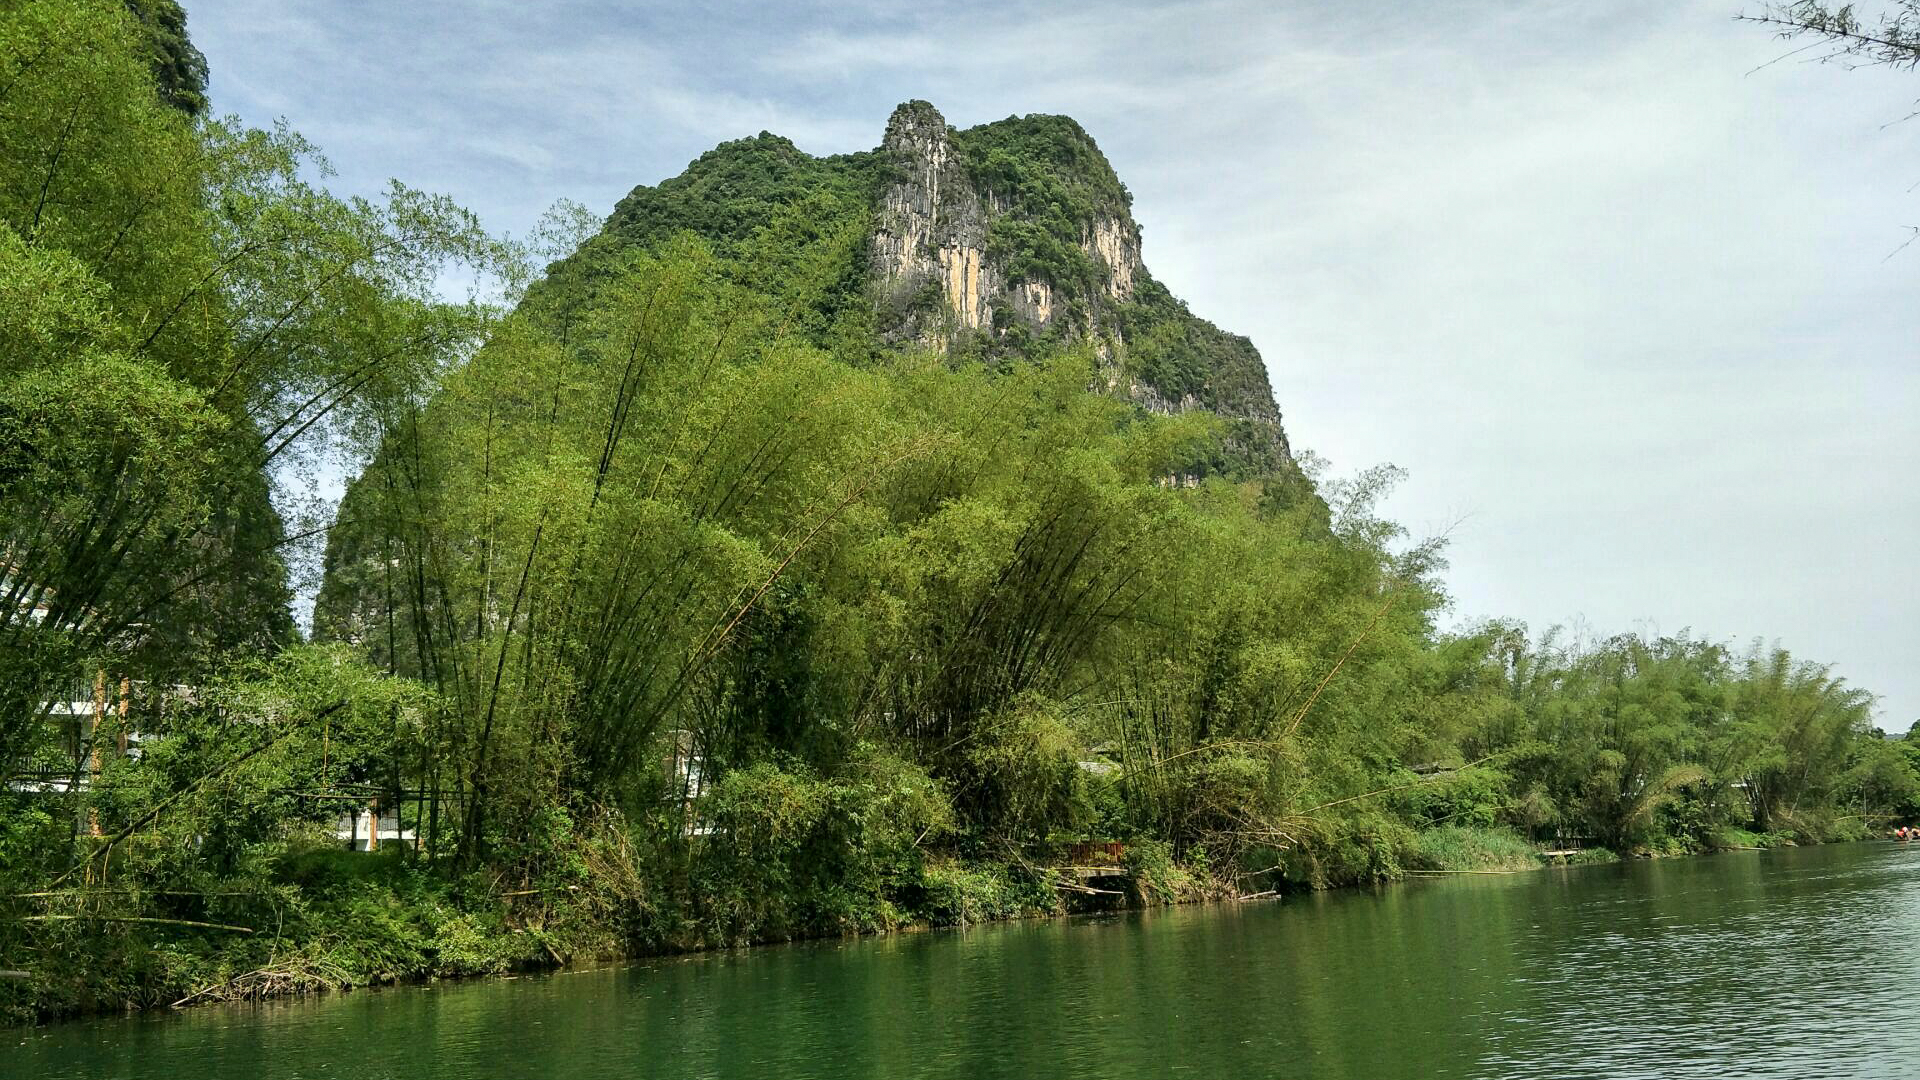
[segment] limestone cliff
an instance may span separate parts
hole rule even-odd
[[[882,144],[894,177],[881,194],[873,229],[871,266],[883,306],[894,310],[902,317],[894,332],[906,329],[936,345],[950,337],[933,331],[942,324],[965,331],[988,327],[993,307],[1007,295],[1001,275],[987,262],[987,212],[941,116],[925,103],[910,103],[895,111]],[[930,311],[913,306],[934,285],[945,305]]]
[[[932,105],[915,100],[895,109],[880,150],[886,180],[876,199],[869,260],[884,338],[951,350],[964,349],[972,338],[986,353],[1026,351],[1034,342],[1089,340],[1101,361],[1100,383],[1156,412],[1208,409],[1237,422],[1234,442],[1249,464],[1286,462],[1287,445],[1264,365],[1252,344],[1196,318],[1145,270],[1129,194],[1084,129],[1066,117],[1028,116],[955,132]]]
[[[1015,318],[1041,333],[1055,328],[1057,320],[1072,322],[1080,333],[1096,329],[1095,315],[1103,306],[1133,301],[1135,276],[1141,271],[1139,230],[1126,212],[1125,193],[1102,158],[1097,163],[1105,191],[1118,197],[1076,204],[1085,220],[1066,220],[1074,234],[1065,239],[1095,272],[1093,293],[1068,304],[1060,290],[1072,287],[1035,266],[1023,270],[1008,266],[1009,256],[1033,258],[1037,253],[1012,242],[995,246],[994,225],[1030,216],[1017,184],[1023,179],[1009,174],[1015,159],[987,148],[965,156],[944,119],[930,104],[915,101],[900,106],[889,121],[882,149],[894,175],[880,197],[874,229],[872,268],[884,304],[897,309],[911,333],[933,345],[950,339],[951,329],[1005,332]],[[908,304],[936,282],[946,303],[941,311],[913,311]],[[1069,120],[1059,133],[1092,149],[1092,142]],[[1065,120],[1052,117],[1002,122],[1013,126]]]

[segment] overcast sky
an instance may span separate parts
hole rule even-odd
[[[819,155],[873,148],[895,103],[925,97],[959,127],[1025,112],[1069,113],[1091,132],[1134,194],[1148,265],[1201,315],[1252,338],[1264,354],[1292,442],[1328,458],[1337,474],[1391,461],[1412,474],[1386,507],[1418,534],[1451,528],[1453,622],[1515,617],[1535,628],[1581,620],[1595,632],[1692,630],[1718,640],[1773,639],[1882,695],[1881,724],[1901,731],[1920,714],[1920,434],[1920,244],[1888,258],[1920,217],[1920,120],[1886,127],[1914,110],[1920,74],[1771,61],[1789,48],[1733,18],[1742,0],[1450,4],[1225,2],[1172,5],[937,3],[726,4],[412,0],[187,0],[192,35],[211,63],[214,107],[260,125],[282,116],[329,154],[340,191],[373,194],[391,177],[457,197],[495,230],[524,234],[554,199],[573,198],[604,214],[632,186],[667,179],[716,142],[770,129]]]

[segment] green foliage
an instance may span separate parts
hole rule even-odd
[[[1708,840],[1709,847],[1715,850],[1742,850],[1791,845],[1794,840],[1785,834],[1756,832],[1733,826],[1724,826],[1713,831]]]
[[[528,309],[553,326],[611,301],[603,291],[621,281],[623,264],[630,255],[696,237],[723,258],[717,270],[735,285],[756,295],[791,331],[852,358],[873,348],[865,263],[874,199],[883,176],[878,156],[870,153],[813,158],[788,140],[763,132],[759,136],[724,143],[693,161],[683,173],[652,187],[638,186],[618,203],[602,231],[553,265],[529,293]]]
[[[912,909],[929,924],[955,926],[1057,912],[1061,902],[1055,887],[1044,878],[1019,867],[993,864],[938,862],[924,867],[918,888],[912,892]]]
[[[1266,396],[1264,368],[1258,353],[1247,338],[1226,333],[1196,316],[1161,283],[1143,272],[1136,280],[1134,301],[1119,308],[1120,325],[1128,343],[1128,372],[1175,401],[1190,394],[1208,408],[1260,400]]]
[[[61,864],[68,852],[67,823],[60,821],[44,807],[14,806],[0,821],[0,889],[10,895],[25,891],[44,880],[45,875]]]
[[[1124,861],[1134,893],[1143,903],[1158,904],[1174,903],[1204,895],[1204,889],[1199,877],[1176,861],[1171,844],[1145,837],[1133,840],[1126,846]]]
[[[1552,632],[1531,648],[1508,627],[1494,627],[1476,637],[1487,658],[1473,678],[1504,706],[1490,709],[1455,735],[1463,747],[1504,758],[1497,790],[1484,797],[1507,798],[1504,820],[1538,838],[1551,829],[1555,845],[1586,842],[1621,851],[1669,851],[1724,846],[1723,838],[1747,831],[1820,840],[1859,834],[1868,822],[1894,820],[1906,805],[1920,776],[1897,747],[1870,733],[1870,696],[1844,685],[1824,666],[1797,662],[1784,650],[1756,646],[1739,658],[1722,646],[1684,636],[1650,640],[1626,635],[1583,647],[1568,647]]]
[[[713,830],[694,856],[704,932],[715,941],[732,943],[813,933],[871,931],[892,928],[907,917],[897,902],[921,889],[922,841],[952,826],[951,812],[939,788],[925,774],[902,762],[878,758],[846,776],[825,779],[763,763],[729,773],[702,805]],[[964,880],[948,876],[935,883],[940,911],[962,917],[981,900]]]
[[[1484,767],[1445,772],[1428,782],[1420,782],[1409,776],[1409,786],[1402,799],[1407,814],[1415,822],[1431,827],[1490,828],[1503,819],[1508,808],[1512,778],[1496,770]]]
[[[1538,849],[1510,831],[1494,828],[1459,825],[1447,825],[1417,833],[1407,859],[1407,866],[1412,869],[1455,871],[1513,871],[1539,868],[1541,864]]]
[[[1226,436],[1185,469],[1191,475],[1270,476],[1287,491],[1289,501],[1311,500],[1311,490],[1290,459],[1271,401],[1264,361],[1249,339],[1226,332],[1196,316],[1162,284],[1143,269],[1135,277],[1133,299],[1115,307],[1115,322],[1125,343],[1120,355],[1127,378],[1155,392],[1169,407],[1186,408],[1195,404],[1228,417]]]
[[[1052,829],[1074,830],[1086,822],[1084,775],[1078,764],[1083,752],[1080,739],[1071,727],[1039,701],[1027,699],[1016,702],[1008,713],[984,718],[965,755],[971,800],[982,811],[983,822],[998,835],[1044,839]]]
[[[305,179],[322,164],[296,135],[193,121],[156,93],[153,48],[191,68],[178,9],[167,3],[19,0],[0,19],[0,81],[10,89],[0,119],[0,294],[14,299],[0,316],[0,435],[0,552],[0,759],[25,753],[60,684],[89,678],[101,668],[154,685],[199,680],[230,650],[272,651],[292,637],[282,547],[289,540],[268,499],[270,469],[313,459],[330,435],[367,423],[376,404],[416,395],[452,353],[470,345],[486,313],[433,298],[433,276],[451,259],[485,262],[497,253],[468,217],[445,202],[396,187],[384,204],[338,200]],[[161,88],[190,95],[191,79]]]
[[[125,0],[127,8],[138,21],[143,45],[160,96],[168,104],[190,115],[198,116],[207,110],[205,93],[208,75],[206,60],[187,35],[186,15],[176,0]]]
[[[723,247],[746,243],[775,221],[781,210],[823,196],[857,198],[863,205],[879,180],[873,155],[848,155],[815,159],[784,138],[764,132],[757,136],[724,143],[698,157],[685,172],[654,187],[637,187],[617,205],[607,224],[607,231],[631,244],[645,248],[688,233]]]
[[[955,133],[954,140],[976,188],[1008,209],[989,222],[988,256],[1006,272],[1009,282],[1046,281],[1065,291],[1068,297],[1094,295],[1106,285],[1106,266],[1088,255],[1084,247],[1097,219],[1125,217],[1132,199],[1088,134],[1069,117],[1034,114],[982,125]]]

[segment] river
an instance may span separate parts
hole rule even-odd
[[[1092,1077],[1901,1077],[1920,1075],[1920,845],[1872,843],[1577,868],[1504,876],[1462,876],[1264,903],[1204,906],[766,948],[531,977],[362,992],[322,999],[0,1031],[0,1076],[28,1078],[293,1078]]]

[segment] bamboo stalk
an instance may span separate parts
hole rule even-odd
[[[115,916],[71,914],[25,915],[20,921],[87,921],[114,922],[168,925],[225,930],[247,934],[255,933],[253,928],[229,924],[151,917]]]

